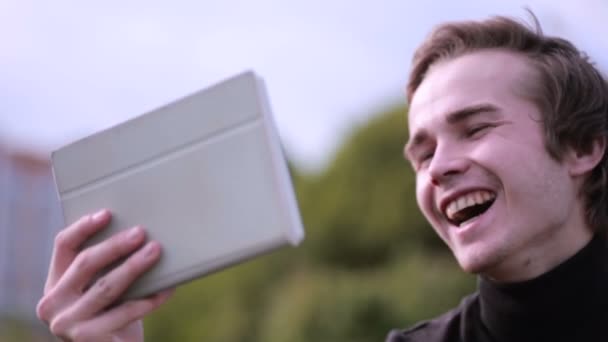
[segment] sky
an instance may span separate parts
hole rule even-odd
[[[274,0],[134,1],[0,0],[0,143],[45,154],[67,143],[132,118],[246,70],[253,70],[265,79],[279,133],[291,159],[303,169],[316,170],[326,164],[352,127],[367,120],[369,116],[391,105],[406,103],[403,95],[413,51],[435,25],[444,21],[478,19],[497,14],[526,18],[524,7],[529,7],[537,14],[546,33],[564,36],[588,53],[604,71],[608,70],[608,49],[603,20],[608,17],[608,0],[559,1],[537,0],[524,2],[467,0],[453,1],[359,0],[310,0],[304,1]]]

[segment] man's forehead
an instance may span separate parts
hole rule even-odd
[[[411,133],[419,127],[461,108],[481,103],[499,103],[507,101],[509,97],[517,96],[515,88],[521,84],[523,75],[529,74],[530,67],[525,57],[500,50],[485,50],[438,62],[430,68],[424,80],[415,92],[410,105],[408,117],[408,125]]]

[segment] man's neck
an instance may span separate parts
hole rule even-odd
[[[537,341],[542,340],[557,341],[598,341],[595,339],[573,338],[572,334],[587,334],[591,336],[597,335],[599,330],[604,331],[600,336],[605,336],[605,323],[608,318],[608,298],[605,294],[608,283],[608,265],[605,261],[608,257],[608,242],[605,235],[597,235],[582,249],[553,269],[531,280],[507,284],[493,282],[481,276],[479,284],[481,319],[485,328],[499,341]]]
[[[578,221],[567,226],[551,231],[550,235],[540,235],[526,245],[515,255],[508,256],[501,262],[490,270],[481,273],[482,276],[495,282],[500,283],[508,283],[519,282],[533,279],[553,269],[574,255],[587,245],[593,237],[593,232],[580,220],[576,220]]]

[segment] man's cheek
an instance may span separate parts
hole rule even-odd
[[[434,217],[436,210],[434,209],[434,205],[432,193],[432,189],[420,187],[417,187],[416,196],[418,206],[420,210],[428,222],[432,224],[436,221],[436,217]]]
[[[431,188],[429,190],[429,186],[426,180],[426,176],[422,175],[418,175],[416,178],[416,197],[417,203],[420,209],[424,212],[426,204],[429,200]]]

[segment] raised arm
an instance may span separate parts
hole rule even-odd
[[[95,245],[82,249],[81,247],[85,241],[108,224],[111,218],[111,213],[105,209],[95,214],[83,217],[60,232],[56,237],[48,275],[44,290],[44,294],[37,306],[37,316],[48,325],[54,335],[67,341],[143,341],[143,328],[141,319],[157,308],[168,299],[173,291],[165,291],[144,299],[128,301],[117,306],[109,307],[116,301],[132,282],[159,260],[162,249],[157,242],[152,241],[145,243],[145,231],[140,227],[135,227],[117,234]],[[99,279],[95,280],[95,276],[102,270],[124,257],[128,257],[123,262]]]

